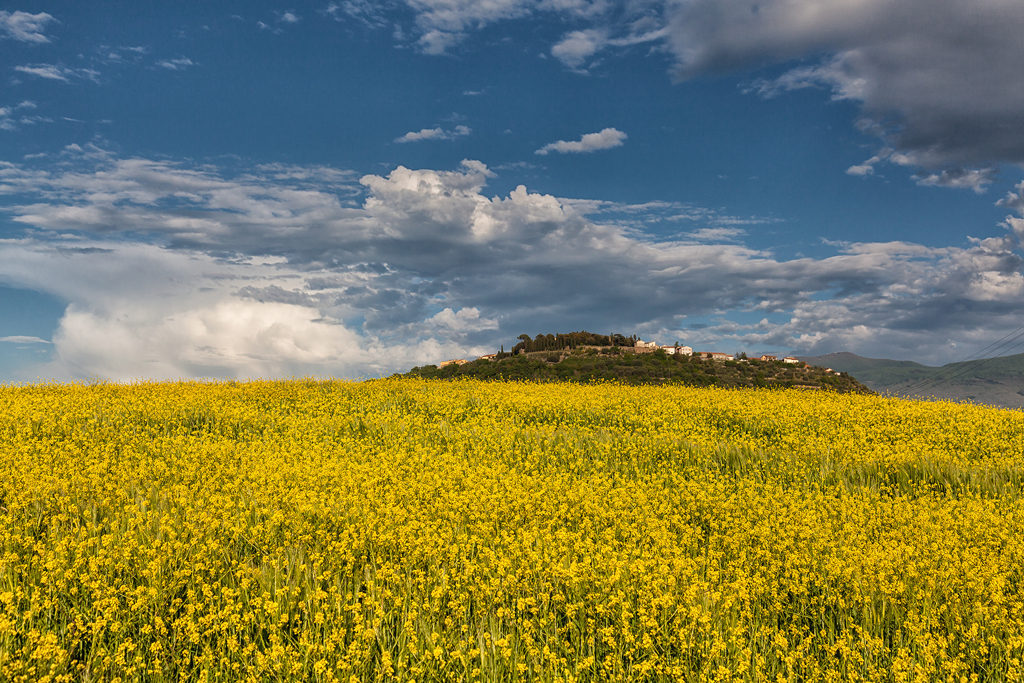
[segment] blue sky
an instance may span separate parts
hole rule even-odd
[[[823,353],[837,350],[938,363],[966,358],[1021,325],[1024,131],[1024,5],[1016,1],[734,0],[414,0],[334,2],[288,5],[261,2],[133,3],[20,2],[0,15],[0,380],[294,376],[372,377],[416,365],[489,352],[519,335],[580,329],[619,332],[722,351]]]

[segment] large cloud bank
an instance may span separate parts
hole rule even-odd
[[[744,229],[708,212],[662,203],[621,207],[609,202],[560,199],[518,187],[503,196],[488,196],[484,189],[492,173],[482,162],[466,161],[454,171],[397,167],[386,175],[357,176],[341,169],[267,166],[243,174],[148,159],[120,159],[95,150],[76,150],[64,166],[0,165],[0,191],[8,196],[12,218],[26,228],[21,237],[1,241],[1,284],[49,292],[69,303],[54,338],[55,362],[40,372],[54,376],[149,377],[307,375],[369,376],[449,357],[487,352],[525,332],[579,329],[635,331],[698,345],[712,342],[726,350],[780,348],[822,351],[846,348],[866,353],[911,347],[924,358],[944,358],[951,344],[990,339],[1015,326],[1024,286],[1021,252],[1024,219],[1008,216],[1001,235],[942,249],[894,242],[840,244],[826,257],[785,259],[744,245]],[[694,229],[668,241],[643,232],[643,217],[679,213]],[[1013,192],[999,203],[1017,211],[1023,199]]]

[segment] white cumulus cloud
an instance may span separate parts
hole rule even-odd
[[[986,191],[987,187],[995,178],[996,168],[970,169],[954,168],[944,170],[940,172],[921,176],[915,176],[915,180],[919,185],[943,187],[962,189],[969,189],[978,194],[982,194]]]
[[[579,140],[571,141],[560,140],[546,145],[534,152],[539,155],[546,155],[550,152],[569,153],[581,153],[590,152],[618,147],[623,145],[627,137],[627,134],[609,126],[598,132],[585,134]]]
[[[551,54],[570,68],[578,69],[584,65],[586,61],[604,47],[608,39],[607,31],[599,29],[588,29],[572,31],[552,47]]]
[[[450,140],[466,136],[471,134],[472,130],[468,127],[464,125],[457,125],[452,129],[448,130],[438,126],[430,128],[424,128],[417,131],[410,131],[395,139],[394,142],[399,143],[404,143],[431,140]]]
[[[1024,217],[1024,180],[1016,185],[1013,191],[1009,191],[1003,198],[996,202],[997,206],[1005,207],[1015,211]]]

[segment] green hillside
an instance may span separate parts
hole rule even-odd
[[[951,370],[959,373],[964,371],[969,372],[970,376],[981,379],[1005,379],[1013,377],[1024,378],[1024,353],[1008,356],[956,363],[943,366],[942,370]]]
[[[658,384],[677,383],[695,386],[828,388],[839,392],[872,393],[869,389],[847,373],[829,373],[824,368],[789,364],[778,361],[742,360],[714,361],[683,355],[669,354],[662,350],[646,353],[637,353],[630,347],[612,347],[600,348],[590,347],[559,351],[542,351],[507,354],[493,360],[481,359],[460,365],[452,364],[442,368],[434,365],[413,368],[402,376],[444,379],[467,377],[483,379],[592,382],[597,381],[615,381],[628,384]]]
[[[800,356],[801,360],[815,366],[828,367],[854,375],[862,382],[869,385],[880,384],[887,386],[895,383],[921,380],[932,377],[936,369],[913,361],[866,358],[846,351],[818,356]]]

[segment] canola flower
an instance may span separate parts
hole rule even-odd
[[[0,387],[0,680],[9,681],[435,681],[1012,681],[1024,679],[1024,509],[1024,413],[966,405],[811,392],[391,379],[358,383],[306,381]]]

